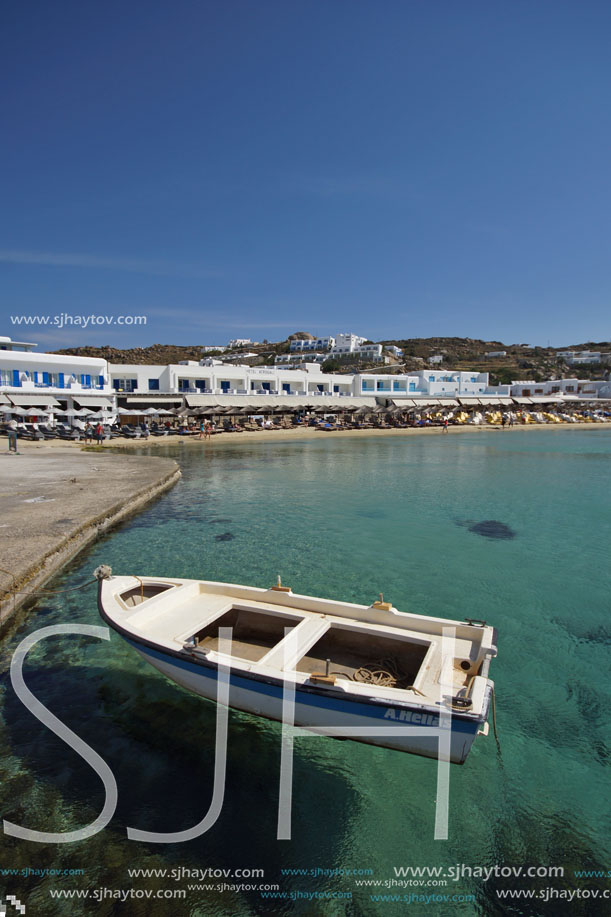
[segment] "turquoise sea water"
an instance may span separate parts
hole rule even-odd
[[[231,713],[225,803],[216,825],[198,840],[178,845],[142,845],[127,840],[126,827],[163,831],[181,831],[201,819],[211,799],[215,720],[215,707],[183,691],[146,666],[114,633],[110,643],[82,637],[52,637],[32,651],[23,671],[30,690],[108,761],[118,781],[120,802],[110,826],[92,838],[76,844],[43,845],[2,837],[2,869],[84,869],[83,876],[0,876],[0,888],[27,903],[29,915],[92,913],[91,902],[52,900],[51,889],[186,889],[184,900],[105,899],[94,906],[97,914],[215,915],[602,914],[607,910],[594,898],[513,903],[497,898],[498,890],[609,888],[609,881],[574,877],[575,870],[603,870],[609,867],[609,585],[611,434],[603,430],[488,431],[464,436],[361,438],[317,434],[311,441],[238,443],[191,444],[154,450],[178,458],[184,477],[173,490],[97,544],[54,581],[58,590],[84,583],[97,563],[111,563],[115,572],[183,576],[270,585],[278,573],[295,591],[369,604],[380,591],[400,609],[455,618],[481,617],[499,628],[499,654],[490,671],[496,683],[500,752],[492,736],[477,739],[466,765],[451,768],[449,840],[434,842],[435,762],[347,741],[304,739],[295,743],[292,841],[276,841],[281,727],[243,714]],[[100,780],[88,766],[28,713],[14,696],[7,672],[16,643],[41,626],[63,622],[99,623],[93,588],[40,601],[3,640],[1,657],[2,813],[9,821],[39,830],[68,831],[92,821],[104,803]],[[564,878],[463,877],[442,887],[357,887],[355,880],[392,880],[400,866],[555,866],[564,868]],[[277,883],[296,900],[263,899],[259,891],[187,890],[193,879],[129,878],[128,868],[264,869],[253,885]],[[371,894],[473,895],[473,901],[385,902],[371,900]],[[500,520],[516,533],[512,540],[489,539],[468,530],[481,520]],[[281,869],[327,870],[318,876],[282,876]],[[349,893],[353,898],[307,900],[306,895]],[[225,878],[229,884],[249,884],[249,879]],[[372,870],[355,877],[340,871]]]

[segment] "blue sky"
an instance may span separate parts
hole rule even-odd
[[[234,336],[278,340],[299,329],[324,334],[350,330],[373,339],[449,335],[558,346],[611,338],[610,219],[611,4],[607,2],[448,0],[257,0],[88,2],[4,0],[0,15],[2,204],[0,208],[0,333],[53,348],[83,344],[218,343]],[[16,327],[10,316],[146,315],[146,327]]]

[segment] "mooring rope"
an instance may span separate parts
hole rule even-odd
[[[80,590],[98,581],[95,577],[94,578],[81,585],[59,590],[39,590],[25,591],[13,589],[2,590],[4,595],[24,595],[28,596],[49,595],[59,595]],[[0,572],[12,577],[14,584],[15,580],[15,576],[9,571],[0,568]]]
[[[495,739],[500,752],[500,743],[498,737],[496,719],[495,696],[495,690],[493,686],[492,691],[492,706],[493,728]]]

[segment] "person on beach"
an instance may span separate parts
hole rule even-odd
[[[85,444],[87,445],[91,440],[92,444],[94,440],[94,435],[92,426],[88,423],[85,428],[84,435]]]
[[[211,424],[206,422],[205,427],[205,434],[204,438],[207,439],[211,439]]]
[[[447,418],[444,418],[443,423],[443,432],[447,433],[448,431],[448,422]]]
[[[8,441],[9,452],[13,451],[13,452],[17,453],[17,439],[18,435],[17,430],[17,424],[15,420],[11,419],[7,425]]]
[[[199,436],[200,441],[205,435],[206,429],[206,425],[203,420],[200,422],[199,431],[200,429]]]
[[[95,432],[96,439],[98,446],[102,444],[104,437],[104,431],[101,423],[98,423]]]
[[[505,414],[502,415],[501,424],[502,428],[504,431],[507,420]]]

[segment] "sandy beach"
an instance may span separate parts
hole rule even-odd
[[[345,439],[357,437],[417,436],[476,435],[494,431],[504,434],[515,434],[536,430],[557,431],[583,429],[594,430],[611,428],[611,422],[595,423],[531,424],[517,424],[512,427],[507,426],[503,429],[500,425],[461,425],[449,426],[446,433],[440,426],[386,429],[340,430],[325,431],[310,427],[282,429],[266,429],[229,433],[225,432],[215,434],[209,439],[200,439],[199,435],[170,434],[166,436],[131,439],[119,437],[104,441],[102,447],[85,447],[82,442],[67,442],[59,440],[50,440],[43,442],[18,441],[20,451],[66,449],[79,451],[128,450],[180,444],[210,448],[230,442],[306,441],[330,436]]]
[[[140,457],[111,454],[88,454],[70,444],[49,441],[45,443],[20,442],[18,455],[0,451],[0,494],[2,498],[2,516],[0,520],[0,623],[4,623],[22,605],[28,601],[28,595],[43,587],[46,581],[81,550],[109,528],[143,506],[176,482],[181,474],[177,463],[170,459],[148,456],[144,462]]]

